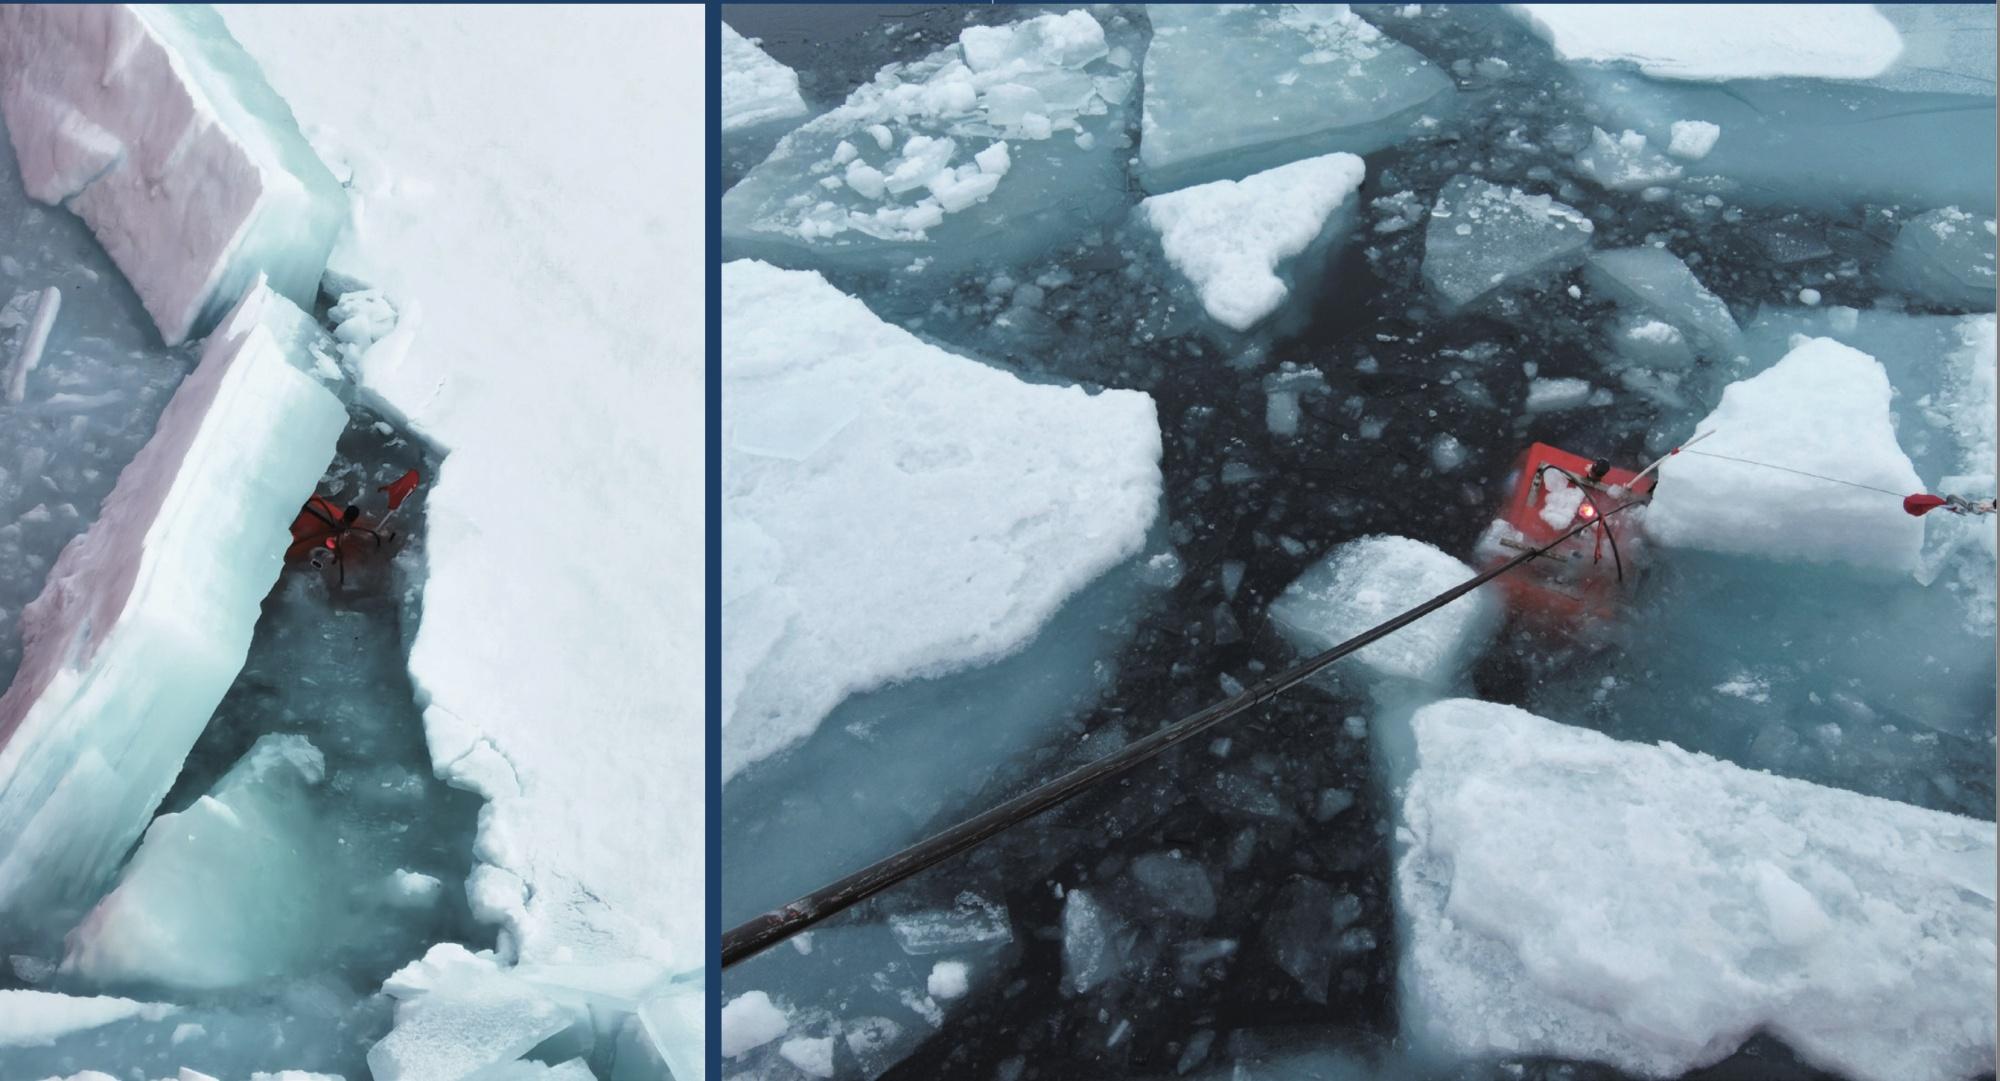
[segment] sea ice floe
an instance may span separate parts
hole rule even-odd
[[[1467,175],[1454,176],[1441,191],[1426,230],[1422,275],[1449,309],[1458,309],[1495,291],[1529,284],[1552,276],[1576,264],[1590,247],[1594,226],[1586,216],[1546,195],[1534,195]]]

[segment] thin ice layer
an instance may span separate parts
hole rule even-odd
[[[0,102],[30,195],[44,202],[62,202],[86,221],[135,289],[169,345],[206,333],[264,274],[274,292],[308,309],[347,210],[345,194],[299,133],[289,110],[209,8],[201,5],[12,5],[0,6]]]
[[[322,847],[309,790],[325,776],[325,758],[303,735],[263,735],[212,789],[184,810],[156,817],[113,889],[70,935],[62,970],[101,986],[135,984],[204,990],[242,986],[272,976],[301,972],[320,952],[316,933],[338,914],[321,907],[340,898],[338,890],[320,880],[319,870],[331,854]]]
[[[1996,303],[1996,222],[1995,217],[1971,214],[1954,207],[1945,207],[1913,217],[1900,228],[1891,252],[1888,273],[1892,280],[1922,301],[1945,308],[1972,311],[1991,311]]]
[[[243,664],[261,601],[277,577],[290,522],[328,464],[347,413],[335,395],[308,373],[320,334],[303,312],[259,285],[207,340],[199,367],[179,386],[152,439],[126,468],[90,531],[63,550],[43,591],[23,615],[24,660],[0,708],[0,946],[45,941],[96,896],[170,787],[188,751]]]
[[[319,141],[316,149],[350,175],[362,213],[333,259],[340,272],[377,288],[395,312],[394,331],[356,351],[363,393],[447,453],[426,503],[427,575],[409,663],[438,773],[485,797],[470,892],[477,915],[500,923],[500,950],[524,961],[644,961],[665,972],[700,968],[702,949],[701,516],[702,179],[687,158],[703,137],[701,10],[686,6],[604,7],[583,18],[556,8],[413,6],[391,8],[230,6],[223,16]]]
[[[1147,7],[1154,34],[1145,58],[1140,170],[1146,189],[1157,193],[1216,180],[1238,178],[1300,159],[1340,151],[1366,155],[1432,128],[1455,107],[1452,80],[1417,52],[1382,33],[1343,4],[1151,5]]]
[[[1656,78],[1708,81],[1786,77],[1864,79],[1884,74],[1897,59],[1903,47],[1895,25],[1869,4],[1686,4],[1662,5],[1593,4],[1521,4],[1512,6],[1540,35],[1551,42],[1559,56],[1570,61],[1629,64]]]
[[[1588,259],[1589,279],[1593,287],[1604,291],[1634,315],[1655,317],[1681,332],[1699,354],[1717,360],[1732,360],[1744,354],[1741,332],[1727,305],[1699,281],[1683,260],[1663,248],[1638,247],[1595,252]]]
[[[1667,1077],[1720,1060],[1758,1031],[1770,1032],[1810,1063],[1864,1081],[1951,1081],[1993,1071],[1995,1059],[1994,825],[1744,769],[1672,746],[1621,742],[1505,706],[1462,699],[1433,704],[1415,714],[1416,768],[1403,797],[1396,886],[1404,932],[1400,982],[1406,1036],[1459,1055],[1554,1056],[1604,1061],[1646,1076]]]
[[[1270,607],[1270,619],[1302,655],[1323,651],[1474,577],[1476,571],[1427,543],[1383,534],[1349,542],[1299,576]],[[1490,593],[1476,590],[1394,635],[1371,644],[1354,653],[1344,666],[1359,670],[1366,685],[1379,689],[1412,685],[1432,690],[1449,689],[1497,627],[1499,611]]]
[[[16,1048],[51,1044],[61,1037],[133,1018],[157,1021],[174,1012],[174,1006],[106,996],[81,997],[29,989],[0,990],[0,1048]]]
[[[724,777],[805,737],[847,696],[894,680],[940,674],[995,660],[1020,648],[1068,596],[1138,551],[1159,508],[1161,443],[1153,403],[1142,393],[1035,385],[938,348],[888,324],[814,274],[740,260],[723,267],[724,411],[721,439],[724,501]]]
[[[1903,513],[1901,498],[1923,487],[1897,436],[1890,414],[1891,386],[1879,361],[1827,337],[1801,342],[1769,370],[1726,387],[1719,405],[1694,431],[1716,433],[1691,451],[1668,458],[1661,466],[1659,488],[1644,518],[1647,532],[1663,545],[1759,556],[1772,560],[1846,564],[1883,572],[1914,572],[1924,535],[1923,521]]]
[[[753,41],[738,33],[725,22],[722,26],[721,79],[723,131],[727,132],[804,115],[808,108],[800,94],[797,73],[769,56]]]
[[[966,28],[958,42],[915,62],[889,65],[835,108],[785,136],[766,159],[726,193],[721,204],[725,253],[809,266],[851,265],[901,269],[919,259],[942,270],[975,262],[1007,265],[1031,259],[1069,234],[1101,223],[1124,207],[1125,119],[1134,93],[1133,50],[1140,39],[1122,16],[1109,16],[1109,28],[1082,9],[1044,14],[1006,26]]]
[[[1232,330],[1244,331],[1276,310],[1288,294],[1288,284],[1278,273],[1279,267],[1306,250],[1327,231],[1337,209],[1347,207],[1351,220],[1352,198],[1364,178],[1364,162],[1353,154],[1337,153],[1291,163],[1236,181],[1223,180],[1148,198],[1139,204],[1138,218],[1158,233],[1165,256],[1195,287],[1209,316]]]
[[[1574,265],[1590,247],[1594,225],[1585,215],[1547,195],[1534,195],[1466,175],[1454,176],[1441,191],[1426,230],[1422,275],[1449,309],[1457,309],[1496,291],[1547,278]]]

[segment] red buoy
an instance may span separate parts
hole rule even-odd
[[[1947,500],[1939,496],[1926,493],[1914,493],[1903,498],[1903,508],[1907,514],[1916,517],[1921,517],[1930,511],[1947,504]]]

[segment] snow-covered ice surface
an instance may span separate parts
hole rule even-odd
[[[1040,254],[1067,231],[1103,222],[1123,204],[1118,181],[1129,146],[1126,120],[1134,98],[1139,37],[1123,14],[1111,14],[1108,28],[1083,9],[1037,15],[1007,27],[967,27],[959,42],[912,63],[889,66],[837,107],[783,137],[767,159],[725,194],[722,205],[725,252],[731,257],[754,256],[789,265],[899,267],[918,260],[943,266],[1026,260]]]
[[[1801,343],[1771,368],[1725,389],[1719,406],[1695,427],[1714,435],[1660,465],[1659,489],[1645,517],[1647,532],[1663,545],[1759,556],[1788,562],[1843,563],[1890,573],[1914,573],[1925,533],[1922,520],[1901,513],[1901,496],[1924,490],[1913,466],[1898,444],[1890,412],[1891,385],[1881,364],[1858,350],[1821,337]]]
[[[175,1012],[171,1005],[105,996],[79,997],[37,990],[0,990],[0,1049],[50,1045],[61,1037],[132,1018],[157,1021]]]
[[[62,926],[95,897],[168,789],[188,751],[243,664],[259,603],[274,581],[299,499],[325,468],[347,416],[339,398],[311,372],[321,333],[304,314],[261,286],[246,296],[203,345],[201,364],[175,392],[154,436],[123,471],[95,524],[54,563],[42,594],[23,611],[23,662],[0,702],[0,900],[4,945],[22,945]]]
[[[1276,310],[1289,293],[1279,268],[1323,238],[1342,231],[1353,218],[1352,198],[1362,183],[1364,168],[1361,158],[1340,152],[1295,162],[1246,177],[1240,181],[1220,180],[1149,198],[1139,203],[1138,219],[1158,233],[1165,258],[1191,282],[1209,316],[1231,330],[1244,331]]]
[[[1363,155],[1434,129],[1455,105],[1452,81],[1419,53],[1381,32],[1345,4],[1148,5],[1153,37],[1145,57],[1140,176],[1148,190],[1157,193],[1211,181],[1238,178],[1303,158],[1341,151]]]
[[[762,51],[756,43],[744,37],[725,23],[722,28],[721,116],[724,132],[797,118],[807,113],[807,106],[800,94],[797,74]]]
[[[1903,47],[1894,25],[1870,4],[1692,4],[1688,5],[1522,4],[1516,7],[1566,60],[1632,64],[1651,77],[1697,81],[1792,77],[1855,80],[1880,76],[1899,56]]]
[[[1829,5],[1519,5],[1523,20],[1551,39],[1607,116],[1603,127],[1633,129],[1663,148],[1671,144],[1674,123],[1713,123],[1721,132],[1712,152],[1687,165],[1688,181],[1747,201],[1836,205],[1856,199],[1909,199],[1992,214],[1995,196],[1994,9],[1981,5]],[[1918,113],[1927,117],[1920,125],[1905,122]]]
[[[1406,937],[1401,967],[1406,1032],[1453,1053],[1478,1056],[1554,1055],[1608,1062],[1645,1076],[1669,1076],[1723,1059],[1756,1030],[1775,1035],[1811,1063],[1863,1081],[1948,1081],[1992,1072],[1995,1063],[1994,824],[1746,770],[1671,746],[1624,743],[1506,706],[1461,699],[1428,706],[1415,715],[1416,769],[1402,798],[1396,890]]]
[[[1285,297],[1246,334],[1218,324],[1133,210],[1156,193],[1137,123],[1117,179],[1072,174],[1062,198],[1115,209],[1050,231],[1040,256],[969,252],[949,262],[811,263],[831,287],[928,345],[1042,383],[1142,391],[1153,400],[1161,447],[1159,542],[1076,594],[1006,661],[848,696],[805,740],[738,773],[724,792],[724,924],[730,924],[1240,691],[1300,657],[1285,631],[1286,589],[1366,537],[1392,536],[1429,555],[1432,572],[1379,570],[1368,600],[1387,616],[1470,574],[1516,455],[1533,440],[1636,468],[1689,438],[1735,386],[1770,372],[1804,339],[1828,338],[1874,358],[1886,383],[1859,434],[1890,437],[1921,488],[1978,497],[1992,487],[1992,325],[1985,310],[1903,270],[1896,240],[1912,222],[1950,206],[1980,222],[1991,99],[1974,76],[1993,51],[1984,8],[1883,8],[1904,49],[1881,73],[1856,81],[1797,75],[1701,83],[1650,77],[1625,62],[1566,61],[1515,12],[1473,5],[1369,6],[1353,13],[1450,83],[1452,107],[1369,151],[1345,240],[1278,266]],[[1931,515],[1903,571],[1677,546],[1621,545],[1626,579],[1610,618],[1574,632],[1511,619],[1464,641],[1441,687],[1355,677],[1304,685],[726,972],[722,999],[758,1004],[762,1029],[739,1028],[724,1078],[1146,1077],[1633,1081],[1642,1074],[1574,1050],[1419,1055],[1405,1048],[1393,843],[1413,705],[1443,692],[1516,705],[1647,748],[1663,740],[1759,774],[1754,783],[1890,808],[1874,822],[1923,810],[1993,821],[1994,537],[1990,522]],[[950,47],[969,22],[1016,23],[1061,7],[729,13],[818,98],[833,104],[883,68]],[[1692,1076],[1821,1081],[1843,1078],[1811,1041],[1749,1022]],[[1215,33],[1180,57],[1216,99],[1270,101],[1296,59],[1244,65],[1234,43]],[[1593,131],[1644,137],[1646,183],[1599,183]],[[1305,134],[1213,159],[1225,180],[1326,153]],[[1148,111],[1171,19],[1132,15],[1141,78],[1131,116]],[[1903,1000],[1858,999],[1839,1036],[1888,1045]],[[1617,968],[1599,974],[1657,996],[1717,987],[1707,974],[1657,981]],[[1541,867],[1496,855],[1495,872],[1552,911],[1563,899],[1533,889]],[[1811,398],[1781,396],[1762,426],[1809,427]],[[1888,519],[1841,518],[1864,537],[1909,528],[1897,501],[1881,495]],[[1817,944],[1823,972],[1866,957],[1838,934]],[[939,964],[966,966],[963,996],[933,994]],[[1991,982],[1977,954],[1938,985]],[[1453,214],[1487,193],[1513,213]],[[1653,879],[1660,906],[1700,902]],[[1699,942],[1647,934],[1623,940],[1697,949]],[[1732,536],[1755,524],[1754,507],[1722,522]],[[1359,97],[1391,89],[1369,77],[1344,88]],[[770,303],[760,321],[810,323]],[[1476,1008],[1506,1017],[1512,992]],[[1909,1037],[1945,1058],[1951,1041]],[[1229,284],[1269,286],[1260,269]]]
[[[953,356],[879,319],[814,273],[737,260],[724,270],[725,389],[731,402],[722,429],[725,506],[723,760],[725,777],[806,737],[841,700],[892,681],[979,666],[1019,649],[1061,602],[1111,567],[1137,554],[1158,509],[1159,436],[1153,403],[1143,394],[1033,385],[971,359]],[[798,318],[772,321],[766,314],[781,307]]]
[[[279,294],[309,309],[345,210],[340,187],[301,136],[285,105],[230,40],[215,12],[206,5],[10,5],[0,12],[0,101],[29,195],[48,203],[62,202],[86,220],[145,304],[169,344],[206,334],[261,273]]]
[[[223,18],[348,182],[356,217],[332,261],[339,275],[381,289],[397,311],[395,332],[356,351],[364,395],[447,453],[429,498],[427,572],[410,664],[435,765],[446,778],[487,798],[469,889],[477,915],[500,923],[503,957],[551,964],[644,961],[662,975],[701,964],[700,525],[697,514],[700,468],[700,171],[686,167],[701,126],[699,10],[688,8],[598,10],[585,19],[550,10],[396,9],[392,34],[377,10],[226,7]],[[356,79],[355,72],[394,70],[404,79]],[[618,110],[578,107],[586,101],[619,101]]]

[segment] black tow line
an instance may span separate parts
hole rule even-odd
[[[1540,556],[1605,519],[1648,501],[1643,495],[1575,525],[1543,546],[1529,550],[1333,647],[1084,766],[1007,801],[793,901],[728,930],[722,938],[721,963],[724,969],[783,941],[848,908],[1144,762],[1300,684],[1328,665],[1413,623],[1491,581]]]

